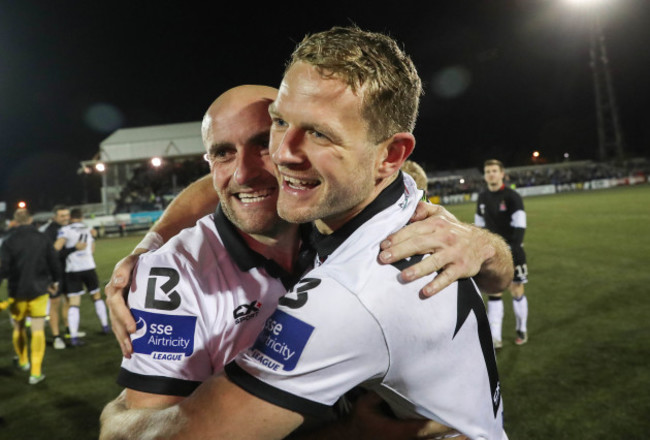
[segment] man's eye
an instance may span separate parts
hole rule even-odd
[[[218,150],[212,151],[206,155],[208,162],[214,163],[218,163],[225,162],[229,160],[234,157],[235,151],[228,149],[220,149]]]
[[[272,122],[274,126],[279,127],[284,127],[287,125],[285,121],[283,119],[279,118],[273,118]]]
[[[325,141],[329,140],[329,137],[326,135],[318,131],[314,130],[310,130],[309,132],[309,136],[310,135],[317,140],[325,140]]]

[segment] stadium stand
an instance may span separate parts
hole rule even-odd
[[[534,188],[545,188],[538,194],[545,194],[573,190],[594,189],[625,184],[647,183],[650,172],[650,162],[646,159],[641,158],[628,161],[621,165],[610,163],[599,163],[590,161],[570,162],[507,168],[506,173],[507,183],[528,195],[536,194]],[[480,169],[468,169],[447,171],[439,173],[428,173],[429,193],[431,200],[437,203],[455,203],[474,200],[485,184]],[[528,187],[529,191],[522,191]]]

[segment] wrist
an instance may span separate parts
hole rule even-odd
[[[160,234],[153,231],[148,231],[145,235],[141,241],[135,248],[133,253],[139,254],[143,252],[136,252],[140,249],[150,251],[155,250],[159,248],[164,244],[164,240]]]

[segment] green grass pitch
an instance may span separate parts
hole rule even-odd
[[[511,301],[505,301],[504,348],[497,354],[505,408],[505,425],[510,439],[646,439],[650,430],[650,254],[650,185],[634,187],[529,198],[524,199],[528,217],[528,228],[525,239],[529,270],[529,282],[526,287],[530,310],[528,345],[514,346],[514,323]],[[74,440],[97,439],[98,419],[102,407],[120,392],[115,380],[121,356],[113,336],[103,336],[90,299],[86,295],[82,302],[82,329],[88,333],[86,346],[77,349],[53,350],[48,328],[46,332],[48,342],[43,369],[48,379],[34,387],[27,384],[27,373],[16,370],[12,364],[11,330],[7,311],[0,314],[0,440]],[[101,283],[105,284],[115,263],[133,248],[140,236],[98,240],[96,256]],[[447,207],[462,220],[473,222],[474,204]],[[6,283],[2,283],[0,298],[6,298]]]

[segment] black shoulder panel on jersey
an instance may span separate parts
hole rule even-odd
[[[327,418],[331,415],[332,407],[300,397],[274,387],[261,381],[247,372],[233,361],[226,365],[224,370],[230,380],[246,391],[268,402],[286,409],[307,415],[319,418]]]
[[[494,415],[496,418],[501,399],[501,395],[497,364],[487,315],[483,301],[470,279],[462,279],[458,281],[457,318],[456,326],[453,337],[459,332],[472,310],[474,312],[478,325],[478,336],[484,359],[490,384],[491,392],[491,397]]]
[[[118,384],[127,388],[135,390],[154,394],[167,395],[186,397],[190,395],[201,383],[200,381],[193,381],[161,376],[150,376],[131,372],[121,367],[117,380]]]

